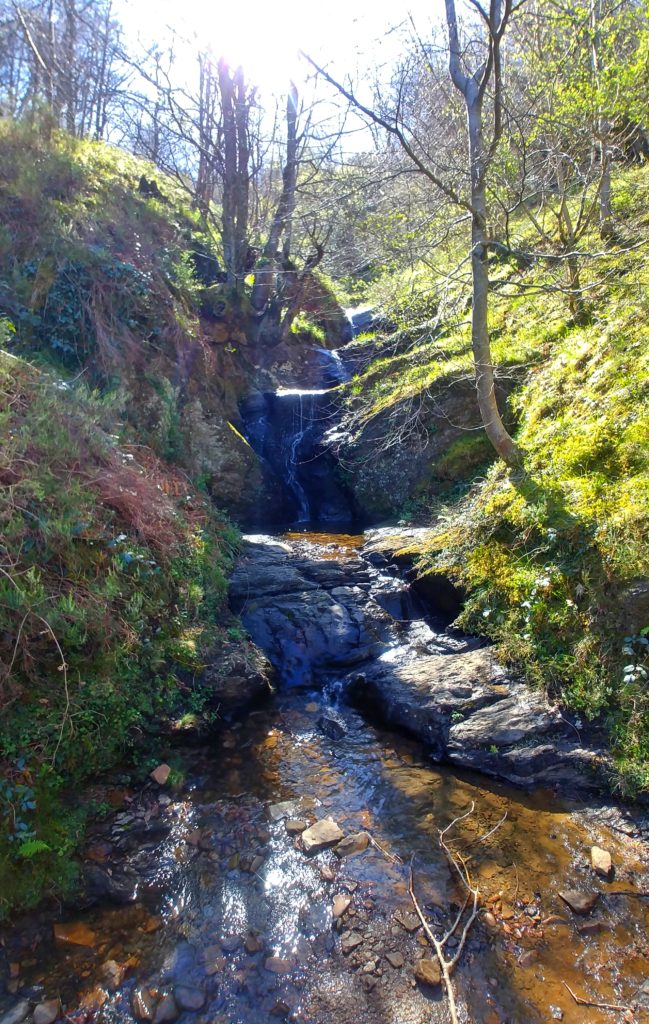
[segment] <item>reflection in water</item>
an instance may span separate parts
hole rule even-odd
[[[161,816],[172,828],[161,841],[142,840],[134,855],[147,863],[148,905],[97,908],[84,919],[97,938],[92,948],[44,946],[18,963],[19,985],[35,999],[61,996],[72,1024],[93,1020],[131,1024],[135,989],[143,988],[154,1001],[181,985],[205,995],[200,1014],[183,1013],[188,1024],[270,1024],[279,1018],[311,1024],[440,1024],[448,1019],[440,993],[415,987],[412,968],[425,951],[420,931],[409,932],[394,916],[410,910],[407,885],[409,860],[414,857],[418,896],[434,928],[441,932],[462,897],[438,845],[438,832],[474,804],[476,812],[458,825],[456,850],[468,858],[481,892],[482,918],[471,934],[455,977],[463,1021],[478,1024],[536,1024],[562,1018],[567,1024],[593,1024],[595,1010],[574,1005],[563,983],[593,1001],[631,1003],[647,974],[647,908],[643,900],[608,896],[612,890],[648,889],[646,848],[606,828],[588,808],[573,810],[543,794],[528,795],[480,778],[429,765],[420,744],[369,726],[354,711],[339,708],[347,733],[334,743],[316,725],[330,694],[287,694],[222,733],[217,749],[187,750],[185,794],[159,806],[147,805],[142,813]],[[330,849],[307,858],[283,821],[286,816],[310,822],[330,815],[347,835],[367,829],[387,852],[403,860],[395,864],[374,847],[341,863]],[[286,538],[321,557],[354,557],[360,540],[355,535],[294,534]],[[558,895],[564,889],[601,893],[597,907],[588,917],[574,917]],[[618,873],[611,884],[595,878],[588,862],[593,842],[610,850]],[[113,992],[104,977],[107,960],[126,968],[125,981]],[[332,900],[338,894],[351,900],[340,927],[332,920]],[[357,949],[345,956],[338,927],[361,937]],[[293,802],[285,814],[269,814],[269,804]],[[502,825],[484,841],[476,842],[506,815]]]
[[[641,850],[595,823],[585,824],[541,795],[532,796],[428,766],[418,744],[368,727],[354,712],[343,710],[348,734],[335,744],[316,729],[321,699],[308,694],[279,698],[273,708],[228,731],[227,749],[216,764],[210,751],[189,752],[190,812],[173,804],[187,831],[176,825],[170,840],[178,849],[178,870],[159,902],[164,926],[151,929],[144,909],[98,910],[87,919],[100,940],[94,952],[57,949],[30,974],[48,996],[59,990],[73,1009],[83,988],[93,992],[105,959],[133,960],[123,991],[108,995],[99,1016],[112,1021],[132,1020],[130,989],[137,983],[162,991],[179,984],[194,985],[207,992],[207,1021],[244,1024],[276,1021],[279,1001],[291,1019],[323,1024],[336,1021],[419,1024],[445,1020],[444,1004],[432,993],[411,987],[412,967],[423,950],[419,937],[395,923],[394,913],[408,908],[407,861],[414,854],[419,898],[437,928],[460,895],[437,845],[438,830],[475,803],[476,813],[460,824],[458,850],[471,857],[472,873],[479,883],[487,918],[472,934],[455,980],[466,1021],[484,1024],[550,1021],[551,1007],[561,1009],[568,1024],[590,1024],[593,1010],[574,1006],[562,982],[601,1001],[627,1001],[645,976],[645,910],[641,900],[604,898],[590,918],[573,918],[557,894],[561,888],[606,892],[606,884],[593,878],[587,862],[590,843],[598,841],[612,852],[619,876],[610,888],[642,887]],[[268,820],[268,801],[294,800],[312,796],[316,810],[306,818],[332,816],[347,834],[367,828],[388,852],[399,855],[407,865],[393,864],[373,848],[340,864],[330,850],[307,859],[281,821]],[[339,936],[332,928],[331,905],[335,893],[348,893],[353,901],[344,927],[363,936],[359,955],[341,956]],[[404,968],[392,969],[384,955],[399,949],[404,955]],[[506,813],[504,824],[482,844],[471,845]],[[187,843],[188,829],[200,830],[201,849]],[[278,973],[265,969],[266,957],[280,957]],[[337,876],[332,884],[321,876],[330,865]]]

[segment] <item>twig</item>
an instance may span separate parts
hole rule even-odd
[[[368,833],[371,845],[377,849],[387,859],[392,863],[403,863],[402,859],[397,855],[390,854],[370,833]]]
[[[428,940],[435,950],[440,967],[448,1001],[452,1024],[458,1024],[457,1012],[454,992],[450,976],[449,965],[444,957],[442,944],[436,938],[432,932],[415,896],[414,889],[412,862],[410,867],[409,890],[412,902],[416,912],[421,922]]]
[[[629,1011],[633,1012],[631,1007],[617,1004],[612,1004],[588,1000],[578,996],[564,980],[562,983],[567,989],[577,1005],[612,1011],[621,1011],[625,1012]]]

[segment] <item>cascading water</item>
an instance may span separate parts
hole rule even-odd
[[[335,423],[337,408],[335,388],[347,377],[340,355],[318,348],[317,353],[323,387],[307,389],[281,387],[273,392],[258,392],[244,401],[241,406],[243,433],[260,458],[270,492],[282,494],[275,522],[302,524],[310,522],[347,523],[355,519],[353,504],[337,476],[335,459],[323,441],[324,435]],[[260,522],[268,523],[268,508],[260,510]]]

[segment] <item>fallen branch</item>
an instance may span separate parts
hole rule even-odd
[[[452,820],[448,826],[439,833],[440,846],[450,865],[458,877],[466,893],[463,903],[450,926],[440,940],[435,936],[417,900],[414,884],[413,858],[410,863],[409,884],[409,892],[414,909],[422,924],[426,937],[436,954],[448,1002],[451,1024],[458,1024],[457,1009],[451,975],[461,956],[470,930],[477,916],[479,908],[479,891],[472,881],[467,862],[459,853],[451,851],[448,844],[451,840],[446,838],[451,829],[474,812],[475,806],[473,802],[468,812]],[[447,942],[461,929],[457,946],[452,957],[447,960],[444,952]],[[498,823],[476,842],[482,842],[500,828],[506,817],[505,815]]]
[[[574,1000],[577,1005],[606,1010],[611,1011],[633,1012],[632,1008],[624,1005],[604,1003],[604,1002],[591,1001],[578,996],[566,982],[562,980],[562,983],[566,988]]]

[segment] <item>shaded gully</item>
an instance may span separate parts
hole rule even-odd
[[[241,719],[224,724],[211,743],[175,752],[183,765],[183,782],[151,782],[140,792],[105,791],[117,810],[94,829],[85,859],[85,885],[96,901],[83,911],[60,913],[54,923],[31,918],[5,937],[1,1024],[103,1021],[203,1024],[267,1024],[279,1020],[319,1024],[432,1024],[449,1020],[442,990],[419,964],[432,957],[407,892],[411,857],[419,901],[437,935],[443,933],[464,899],[439,845],[439,830],[458,819],[453,834],[480,891],[480,911],[454,975],[461,1021],[482,1024],[590,1023],[596,1020],[649,1020],[647,861],[646,827],[629,813],[604,803],[596,793],[601,757],[583,746],[574,725],[500,669],[485,646],[449,626],[458,611],[458,595],[442,580],[434,590],[418,588],[398,552],[413,535],[401,531],[331,532],[353,513],[340,486],[323,486],[324,469],[304,471],[300,458],[323,459],[319,421],[330,396],[324,393],[254,397],[247,435],[283,482],[295,527],[276,536],[249,534],[231,583],[231,604],[275,667],[276,693]],[[632,1008],[609,1013],[576,1003],[565,985],[587,1000]],[[591,847],[610,853],[612,871],[593,868]],[[316,514],[327,523],[314,532],[298,521]]]

